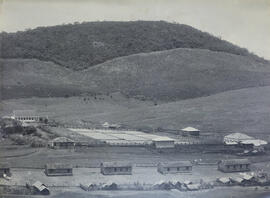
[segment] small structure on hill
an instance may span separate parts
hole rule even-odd
[[[117,129],[121,127],[121,125],[119,124],[110,124],[107,122],[106,122],[101,125],[105,128],[112,129]]]
[[[26,121],[26,123],[41,122],[47,123],[48,121],[48,116],[41,116],[37,114],[35,110],[14,110],[12,115],[11,118],[25,123]]]
[[[251,164],[249,160],[247,159],[229,159],[225,160],[220,160],[218,163],[218,170],[222,171],[223,172],[229,173],[230,172],[241,172],[250,171],[250,166]]]
[[[192,127],[187,127],[182,129],[181,130],[181,134],[184,136],[199,136],[200,134],[200,130],[197,129]]]
[[[132,164],[127,162],[104,162],[100,164],[101,172],[104,175],[131,175],[132,173]]]
[[[49,142],[49,146],[50,148],[59,149],[74,149],[75,143],[76,142],[66,137],[58,137]]]
[[[154,138],[152,141],[155,148],[160,149],[174,148],[175,144],[175,140],[171,138],[167,137],[163,136],[165,137],[162,137]]]
[[[0,177],[6,177],[6,176],[10,177],[11,176],[10,165],[7,163],[0,163]]]
[[[158,163],[157,170],[159,172],[162,174],[166,174],[170,173],[174,174],[175,173],[191,173],[192,171],[192,165],[190,161],[177,161],[173,162],[170,162]]]
[[[33,183],[32,186],[33,190],[35,193],[36,194],[49,195],[50,193],[50,192],[46,185],[40,182],[41,181],[37,181]]]
[[[72,176],[73,174],[73,169],[72,165],[68,164],[57,163],[53,163],[51,164],[46,164],[45,167],[45,172],[47,176]]]

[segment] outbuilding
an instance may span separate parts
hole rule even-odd
[[[104,175],[131,175],[132,173],[132,164],[127,162],[104,162],[100,164],[101,172]]]
[[[36,194],[49,195],[50,193],[50,192],[46,185],[40,182],[41,181],[37,181],[32,184],[33,190],[34,190]]]
[[[171,138],[167,137],[160,137],[162,136],[159,137],[152,140],[153,142],[154,147],[158,149],[174,148],[175,144],[174,145],[175,141],[175,140]]]
[[[56,138],[51,141],[50,141],[49,145],[51,148],[58,149],[74,149],[75,143],[76,142],[66,137],[58,137]]]
[[[250,171],[250,166],[251,164],[249,160],[247,159],[229,159],[225,160],[220,160],[218,163],[218,170],[222,171],[223,172],[241,172]]]
[[[192,171],[192,165],[190,161],[175,161],[173,162],[166,162],[158,163],[157,167],[157,171],[161,173],[162,174],[166,174],[173,173],[171,174],[180,173],[191,173]]]
[[[72,165],[68,164],[57,163],[53,163],[51,164],[46,164],[45,167],[45,172],[47,176],[72,176],[73,174],[73,169]]]
[[[197,129],[192,127],[187,127],[182,129],[181,130],[181,134],[184,136],[199,136],[200,134],[200,130]]]
[[[6,177],[6,176],[10,177],[11,176],[10,165],[7,163],[0,163],[0,177]]]
[[[39,122],[39,117],[36,112],[35,110],[16,110],[14,111],[13,112],[13,118],[16,120],[23,122]]]

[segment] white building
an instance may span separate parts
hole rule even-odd
[[[200,134],[200,130],[197,129],[192,127],[187,127],[182,129],[181,128],[182,135],[185,136],[199,136]]]
[[[242,144],[258,146],[262,146],[267,144],[267,142],[263,140],[257,139],[255,138],[242,133],[233,133],[224,137],[224,143],[227,145],[235,145]]]
[[[16,120],[23,122],[39,122],[39,117],[34,110],[16,110],[12,112],[14,113],[13,114],[12,118],[14,118]]]

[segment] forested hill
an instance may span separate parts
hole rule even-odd
[[[193,48],[208,49],[212,51],[220,51],[232,54],[247,56],[251,56],[257,60],[263,60],[251,54],[245,49],[234,45],[226,41],[220,39],[209,34],[198,30],[187,25],[169,23],[162,21],[138,21],[134,22],[89,22],[55,26],[49,27],[40,27],[35,29],[22,32],[12,33],[1,33],[2,53],[1,58],[34,58],[47,61],[52,61],[60,65],[76,70],[84,69],[111,59],[118,57],[145,52],[159,51],[177,48]]]

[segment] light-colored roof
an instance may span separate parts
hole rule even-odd
[[[14,110],[13,112],[14,116],[37,116],[37,114],[35,110]]]
[[[254,144],[252,145],[256,146],[266,145],[268,143],[266,141],[257,139],[253,139],[251,140],[245,140],[240,142],[243,144]]]
[[[74,141],[66,137],[58,137],[54,139],[53,138],[52,142],[74,142]]]
[[[227,139],[231,139],[240,141],[243,140],[247,140],[254,139],[254,138],[242,133],[232,133],[224,137],[225,141]]]
[[[56,163],[49,163],[44,166],[48,169],[71,169],[74,167],[70,164]]]
[[[218,182],[219,181],[225,184],[230,182],[230,178],[228,177],[220,177],[222,178],[218,178]]]
[[[234,182],[241,183],[244,179],[240,177],[234,176],[235,177],[231,177],[230,180]]]
[[[191,127],[187,127],[180,130],[188,132],[200,131],[198,129]]]
[[[33,183],[33,187],[37,188],[40,192],[44,190],[45,189],[47,189],[47,187],[39,181],[35,181],[37,182]]]
[[[132,163],[128,162],[105,162],[101,163],[101,166],[106,167],[131,167],[132,165]]]
[[[159,142],[160,140],[160,142],[165,141],[176,141],[174,139],[164,136],[160,136],[158,137],[153,139],[153,141],[155,141]]]
[[[226,160],[221,160],[219,163],[226,165],[230,165],[245,164],[250,164],[250,161],[247,159],[224,159]]]
[[[161,166],[166,167],[179,167],[188,166],[192,166],[191,162],[189,161],[175,161],[171,162],[163,162],[159,163]]]

